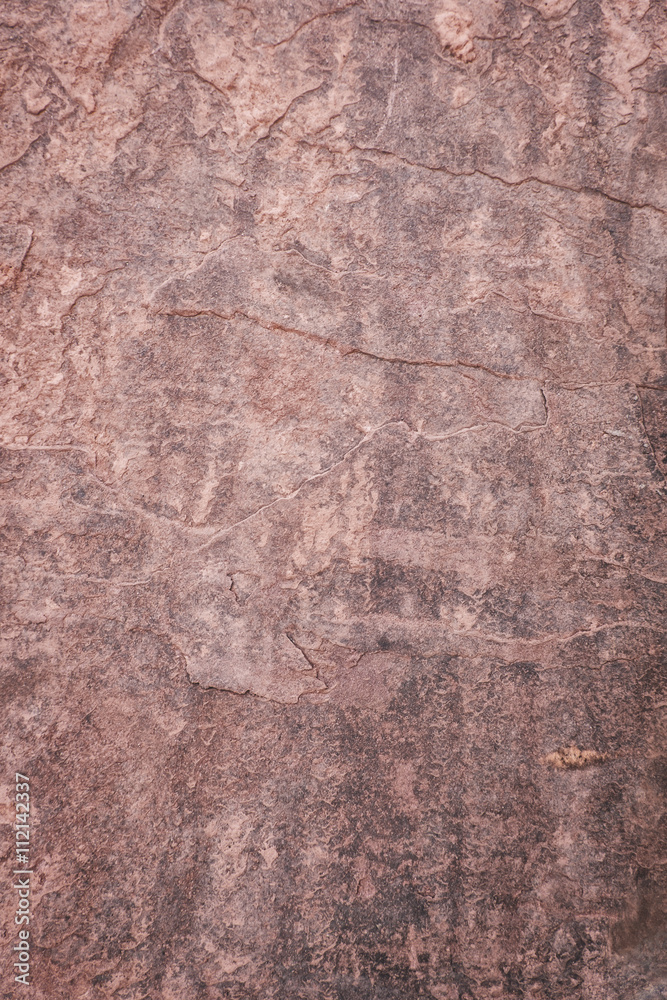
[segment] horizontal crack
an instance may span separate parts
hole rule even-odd
[[[578,187],[544,179],[533,175],[516,180],[512,180],[477,168],[470,170],[457,171],[445,166],[435,166],[417,161],[413,161],[392,151],[370,146],[369,147],[353,145],[349,149],[359,152],[368,152],[398,160],[408,166],[436,173],[443,173],[456,178],[482,176],[508,187],[519,187],[529,183],[533,183],[572,193],[588,195],[597,195],[615,203],[621,204],[636,210],[652,210],[662,214],[667,214],[667,210],[649,202],[632,202],[620,197],[612,195],[600,188],[585,186]]]
[[[452,369],[460,368],[483,371],[497,378],[516,381],[533,381],[539,383],[539,379],[534,376],[512,374],[495,370],[479,362],[465,362],[458,359],[451,361],[441,361],[430,359],[380,355],[357,347],[348,347],[328,337],[297,328],[287,326],[273,321],[269,321],[240,309],[236,309],[227,314],[211,309],[183,309],[159,310],[159,315],[189,318],[201,316],[210,316],[226,321],[241,317],[255,323],[268,331],[280,331],[300,336],[338,351],[344,357],[359,355],[385,363],[436,367]]]
[[[532,376],[511,374],[492,369],[481,363],[465,362],[458,359],[448,362],[431,359],[414,359],[395,356],[383,356],[357,347],[344,351],[345,356],[357,354],[386,363],[447,368],[451,369],[462,368],[483,371],[497,378],[518,381],[530,381],[539,382],[538,378]]]

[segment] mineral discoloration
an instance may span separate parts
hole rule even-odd
[[[665,645],[666,364],[664,155],[667,19],[660,4],[604,0],[514,2],[220,3],[212,0],[6,3],[0,13],[4,131],[0,151],[2,657],[5,773],[30,772],[35,798],[34,998],[357,1000],[647,997],[667,979],[664,955]]]
[[[575,746],[569,746],[567,747],[562,747],[544,757],[544,763],[559,769],[579,769],[602,763],[606,760],[606,755],[600,753],[594,750],[583,750]]]

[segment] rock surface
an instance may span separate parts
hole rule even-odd
[[[197,0],[5,0],[0,15],[3,54],[0,237],[3,767],[9,783],[16,768],[31,776],[34,848],[32,998],[76,1000],[491,1000],[610,1000],[667,996],[665,520],[667,499],[666,237],[667,13],[651,0],[368,0],[348,3]],[[13,997],[12,796],[4,800],[3,997]]]

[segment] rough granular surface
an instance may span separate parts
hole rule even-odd
[[[14,771],[29,776],[31,831],[30,997],[38,1000],[655,1000],[667,996],[666,493],[667,10],[652,0],[285,0],[4,0],[0,13],[2,131],[0,137],[2,744],[2,998],[29,994],[14,978]]]

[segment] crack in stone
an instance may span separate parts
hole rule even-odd
[[[286,631],[285,634],[290,643],[298,649],[307,661],[314,672],[317,679],[319,680],[319,670],[316,665],[307,654],[305,650],[294,638],[290,633]],[[329,690],[328,686],[325,686],[325,690]]]
[[[360,448],[380,431],[389,426],[404,427],[413,438],[420,438],[433,443],[444,441],[463,434],[481,432],[493,426],[499,426],[515,434],[528,433],[545,428],[550,420],[546,404],[546,397],[541,392],[545,403],[545,421],[540,424],[521,424],[517,427],[500,421],[491,420],[479,425],[471,425],[445,435],[429,435],[414,429],[403,419],[388,421],[366,432],[363,438],[330,467],[304,480],[289,494],[279,497],[231,525],[216,530],[216,534],[196,550],[198,552],[208,548],[228,532],[252,519],[264,511],[280,503],[294,499],[303,488],[310,483],[324,477],[346,461],[349,456]]]
[[[329,11],[325,11],[314,15],[298,26],[291,35],[275,43],[258,43],[263,48],[276,50],[275,49],[287,44],[295,38],[302,30],[315,21],[321,19],[335,16],[343,12],[356,8],[360,6],[357,2],[354,2]]]
[[[18,156],[11,160],[0,166],[0,173],[19,163],[32,147],[34,145],[44,138],[42,135],[38,135],[28,144]]]
[[[403,420],[389,421],[366,432],[359,442],[347,451],[339,460],[329,467],[303,481],[291,492],[285,496],[279,497],[269,503],[262,506],[247,516],[232,524],[216,531],[216,534],[196,550],[197,552],[205,550],[230,531],[252,519],[268,509],[282,502],[292,500],[308,484],[324,477],[347,460],[350,455],[362,447],[364,443],[385,427],[405,425]]]
[[[572,193],[586,195],[597,195],[608,200],[625,206],[635,210],[651,210],[667,216],[667,210],[649,202],[631,202],[626,199],[612,195],[602,189],[585,185],[578,187],[554,181],[551,181],[532,175],[514,181],[478,168],[470,170],[457,171],[449,167],[443,166],[434,166],[417,161],[413,161],[389,150],[382,149],[378,147],[351,145],[348,150],[374,153],[381,156],[397,160],[407,166],[435,173],[442,173],[455,178],[482,176],[508,187],[518,187],[531,183]],[[335,155],[334,150],[321,143],[319,148],[323,148]]]
[[[667,481],[667,478],[662,471],[653,442],[646,426],[643,402],[641,397],[641,393],[637,390],[637,400],[639,404],[640,416],[640,421],[644,434],[652,455],[656,471],[664,483]]]
[[[344,356],[358,354],[382,362],[393,364],[398,364],[456,369],[460,368],[483,371],[496,378],[517,381],[532,381],[539,384],[540,380],[536,376],[510,374],[492,369],[481,363],[465,362],[458,359],[451,362],[439,361],[432,359],[413,359],[394,356],[383,356],[357,347],[344,351]]]
[[[269,321],[240,309],[236,309],[227,314],[211,309],[182,309],[159,310],[158,315],[188,318],[203,316],[211,316],[227,322],[239,317],[255,323],[268,331],[280,331],[296,335],[334,349],[344,357],[359,355],[375,360],[392,364],[399,364],[457,369],[459,368],[483,371],[496,378],[517,381],[531,381],[540,384],[540,379],[535,376],[512,374],[495,370],[479,362],[465,362],[458,359],[449,362],[430,359],[415,359],[396,356],[385,356],[356,347],[348,347],[329,337],[325,337],[299,328],[289,327],[274,321]]]
[[[317,86],[304,91],[296,95],[289,103],[283,112],[274,120],[267,125],[261,122],[259,127],[266,128],[266,133],[253,142],[249,147],[250,150],[259,143],[265,141],[271,137],[271,133],[274,126],[278,124],[284,120],[293,106],[303,98],[320,90],[325,84],[327,80],[323,80]]]

